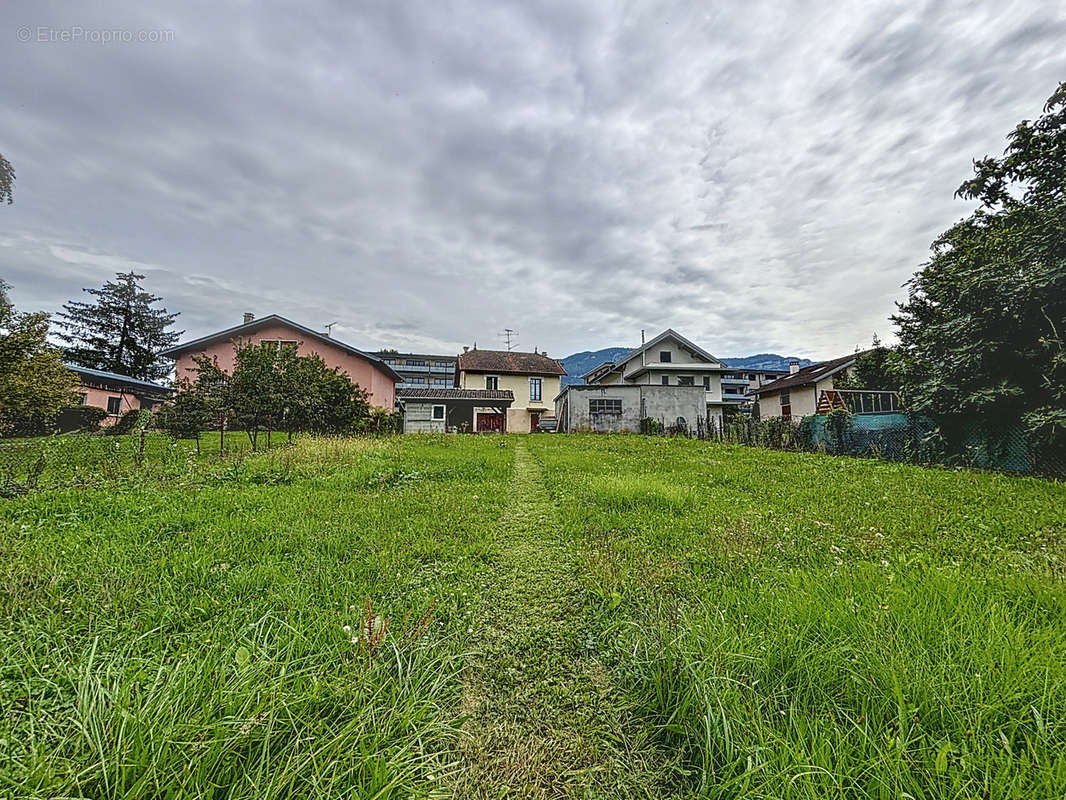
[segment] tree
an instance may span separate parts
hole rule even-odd
[[[172,403],[164,404],[156,416],[157,425],[165,432],[175,438],[193,439],[196,444],[197,454],[200,454],[201,434],[212,422],[216,416],[210,393],[202,390],[204,388],[184,379],[179,385],[179,389]]]
[[[1035,122],[1022,121],[1009,136],[1004,156],[974,162],[974,177],[963,183],[955,195],[980,203],[977,210],[941,235],[932,246],[932,257],[909,283],[909,298],[894,317],[901,343],[894,364],[902,378],[905,398],[913,410],[935,416],[945,437],[957,444],[966,425],[976,422],[991,431],[1020,418],[1033,442],[1062,454],[1066,451],[1066,254],[1066,82],[1058,87]]]
[[[114,372],[145,380],[163,379],[170,371],[170,366],[158,361],[158,353],[176,343],[183,331],[168,330],[178,315],[169,313],[163,308],[152,307],[162,299],[145,291],[139,286],[145,275],[132,272],[117,274],[117,281],[107,281],[101,289],[83,289],[96,299],[92,302],[72,301],[64,305],[64,312],[58,314],[60,326],[65,330],[58,335],[68,345],[66,351],[68,360],[84,367]]]
[[[0,203],[6,199],[7,204],[13,203],[13,187],[15,180],[15,170],[9,161],[0,153]]]
[[[62,352],[48,343],[48,315],[41,313],[18,313],[7,295],[9,286],[0,280],[0,436],[27,435],[45,432],[60,409],[75,402],[76,375],[62,365]]]
[[[893,350],[882,345],[875,333],[870,349],[857,353],[854,365],[845,376],[834,377],[834,387],[838,389],[863,389],[881,391],[900,391],[900,380],[893,370]]]

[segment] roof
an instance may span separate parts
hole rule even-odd
[[[850,355],[801,368],[798,372],[789,374],[757,388],[750,390],[749,394],[756,395],[816,383],[853,365],[859,353],[855,353]]]
[[[123,384],[132,387],[169,394],[175,392],[173,388],[164,386],[148,381],[121,374],[89,368],[74,364],[66,363],[63,365],[69,370],[81,376],[91,377],[100,380]]]
[[[175,358],[188,351],[199,349],[214,342],[230,340],[251,333],[268,324],[282,324],[292,328],[307,336],[320,342],[332,345],[346,352],[364,358],[395,381],[399,382],[404,379],[398,373],[376,356],[356,348],[330,336],[294,322],[277,314],[272,314],[178,345],[160,352],[160,355],[167,358]]]
[[[457,357],[454,355],[447,355],[416,353],[395,352],[387,350],[378,350],[369,354],[382,359],[389,358],[414,358],[432,360],[438,360],[451,362],[455,362]]]
[[[512,351],[498,351],[473,349],[458,355],[458,367],[459,371],[494,373],[541,375],[546,376],[565,375],[566,371],[560,362],[543,354]]]
[[[699,355],[708,361],[710,368],[721,371],[733,371],[725,363],[672,329],[668,328],[641,346],[630,351],[615,361],[603,363],[586,373],[583,378],[602,370],[604,375],[609,374],[644,352],[656,346],[666,339],[672,338],[695,355]],[[697,365],[689,364],[672,364],[665,366],[656,363],[654,369],[668,369],[673,368],[693,370]],[[648,367],[644,367],[626,378],[634,378],[646,371]]]
[[[514,398],[513,393],[509,390],[481,390],[450,388],[401,388],[396,391],[397,400],[415,400],[419,399],[432,400],[476,400],[513,402]]]

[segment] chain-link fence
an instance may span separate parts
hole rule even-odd
[[[806,417],[798,421],[775,417],[759,421],[740,416],[719,426],[709,427],[705,438],[736,444],[774,449],[859,456],[914,463],[969,467],[1066,479],[1066,453],[1062,447],[1053,447],[1034,442],[1020,422],[1008,422],[995,427],[962,424],[948,434],[931,418],[901,413],[858,414],[839,411],[828,414]]]

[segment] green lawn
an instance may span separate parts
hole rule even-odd
[[[138,463],[126,439],[115,454],[70,445],[45,468],[52,488],[0,501],[0,797],[474,797],[1062,798],[1066,787],[1066,485],[1034,479],[629,436],[409,437],[374,440],[302,440],[263,454],[197,455],[189,443],[163,447]],[[368,597],[376,619],[362,627]]]

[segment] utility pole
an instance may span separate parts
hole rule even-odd
[[[518,343],[511,341],[518,336],[518,331],[506,327],[503,332],[499,334],[505,341],[507,351],[512,351],[513,345]]]

